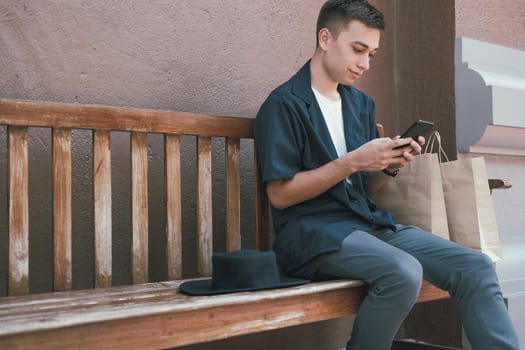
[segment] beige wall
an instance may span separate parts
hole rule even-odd
[[[525,2],[522,0],[503,0],[499,1],[487,0],[456,0],[456,37],[467,37],[491,43],[518,49],[525,50]]]
[[[284,1],[272,0],[243,2],[215,0],[207,1],[83,1],[33,0],[25,1],[8,0],[0,2],[0,68],[3,78],[0,84],[2,97],[55,100],[66,102],[95,103],[240,115],[253,115],[269,90],[286,78],[307,59],[314,46],[315,18],[322,0],[310,1],[308,7],[300,0]],[[299,7],[302,15],[295,14]]]

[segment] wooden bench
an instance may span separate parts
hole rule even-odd
[[[240,139],[252,139],[253,118],[227,117],[153,110],[6,100],[0,100],[0,137],[5,136],[7,145],[8,232],[0,233],[8,236],[9,248],[7,274],[8,296],[0,298],[0,349],[154,349],[174,347],[335,318],[355,313],[366,290],[362,281],[341,280],[312,283],[292,288],[202,297],[192,297],[178,293],[178,286],[182,282],[181,135],[194,135],[197,140],[196,236],[198,255],[198,272],[200,276],[210,276],[213,234],[212,229],[212,138],[225,138],[226,201],[223,205],[226,213],[226,250],[241,249],[240,208]],[[32,294],[29,288],[29,234],[28,212],[31,206],[28,182],[28,131],[32,128],[52,128],[53,214],[53,292]],[[93,139],[93,190],[94,228],[93,289],[73,290],[72,246],[72,132],[76,129],[92,130]],[[130,272],[133,284],[112,286],[112,206],[111,139],[114,131],[130,133],[132,247]],[[166,271],[165,282],[151,282],[148,273],[148,210],[165,210]],[[164,135],[165,201],[156,208],[148,208],[148,135],[152,133]],[[263,250],[271,249],[268,204],[263,185],[257,180],[254,187],[256,248]],[[424,281],[418,302],[450,297],[445,292]]]

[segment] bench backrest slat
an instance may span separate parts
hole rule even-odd
[[[183,112],[154,110],[146,110],[130,108],[90,105],[84,105],[8,100],[0,100],[0,124],[6,124],[24,126],[59,127],[79,129],[113,130],[158,133],[169,133],[183,135],[221,136],[226,137],[252,138],[252,118],[225,117]]]
[[[72,222],[71,199],[72,182],[71,155],[71,129],[57,128],[53,130],[53,195],[54,255],[54,290],[59,291],[72,290],[72,251],[71,246]]]
[[[197,140],[195,210],[196,230],[189,226],[187,231],[194,231],[197,244],[196,256],[189,252],[190,259],[196,258],[196,267],[188,266],[187,270],[204,277],[211,275],[213,246],[213,216],[220,213],[213,213],[212,196],[212,144],[216,138],[224,140],[225,174],[225,203],[217,204],[225,209],[225,251],[241,249],[241,139],[253,139],[253,118],[212,116],[200,114],[114,107],[6,100],[0,100],[0,125],[7,126],[9,166],[7,170],[9,220],[7,236],[9,240],[7,286],[9,295],[29,294],[29,240],[31,233],[29,229],[30,190],[29,183],[29,151],[34,145],[27,139],[31,129],[50,128],[52,132],[52,178],[49,184],[52,188],[52,242],[46,243],[53,247],[51,266],[47,268],[53,280],[44,282],[56,291],[73,290],[77,276],[73,276],[75,230],[74,215],[74,186],[85,186],[73,180],[75,155],[72,151],[81,129],[92,132],[92,150],[82,150],[92,156],[93,196],[91,205],[93,210],[93,282],[95,289],[112,286],[117,278],[112,268],[115,260],[113,255],[112,228],[115,220],[113,205],[121,205],[112,201],[113,181],[118,181],[112,173],[112,153],[112,132],[124,132],[130,135],[130,193],[130,212],[117,214],[130,217],[131,265],[128,269],[133,284],[150,281],[148,249],[149,211],[159,209],[148,209],[149,186],[148,181],[149,163],[156,165],[148,160],[148,139],[150,134],[157,133],[164,136],[164,204],[166,221],[163,227],[166,251],[164,262],[168,279],[182,279],[183,275],[182,164],[182,135],[194,136]],[[257,249],[270,248],[268,202],[262,185],[257,184],[255,223]],[[38,239],[46,239],[46,226],[32,229],[43,234]],[[48,148],[44,137],[42,141],[44,156]],[[90,274],[89,267],[81,266],[82,273]],[[255,156],[255,175],[259,176],[257,160]],[[91,238],[88,232],[87,237],[79,236],[83,240]],[[34,280],[42,283],[44,276]]]
[[[213,227],[212,214],[213,216],[212,193],[212,180],[211,176],[212,156],[211,157],[212,145],[211,138],[206,136],[199,136],[197,143],[197,199],[197,235],[198,257],[198,271],[200,275],[205,276],[210,275],[212,270],[211,263],[211,258],[213,247],[213,237],[212,235]]]
[[[9,194],[9,208],[8,212],[9,220],[9,281],[8,285],[10,295],[23,295],[29,293],[29,226],[28,215],[29,211],[28,170],[28,131],[27,127],[12,126],[8,128],[9,148],[8,154],[9,160],[8,170]]]
[[[240,187],[240,139],[236,138],[227,138],[226,143],[226,226],[226,250],[230,252],[241,248],[240,217],[240,191],[238,190]]]
[[[95,288],[109,287],[112,283],[112,206],[111,161],[111,143],[110,132],[105,130],[95,130],[93,133],[93,153],[94,211],[94,248]]]
[[[166,204],[166,226],[165,230],[166,240],[166,266],[169,279],[178,279],[182,278],[182,204],[181,181],[181,149],[180,136],[168,134],[165,137],[165,172]]]
[[[148,281],[148,134],[140,132],[131,132],[131,159],[132,207],[132,213],[131,217],[132,223],[132,279],[134,284],[140,283],[144,283]]]

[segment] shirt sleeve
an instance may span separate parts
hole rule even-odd
[[[304,129],[297,112],[292,107],[280,94],[273,92],[263,104],[257,114],[254,126],[254,133],[255,145],[259,159],[260,168],[263,182],[267,182],[275,180],[284,180],[291,179],[295,174],[303,169],[302,160],[302,152],[304,144]]]

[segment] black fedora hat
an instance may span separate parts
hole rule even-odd
[[[185,294],[194,295],[211,295],[231,293],[245,291],[251,291],[296,286],[310,282],[309,280],[281,277],[278,270],[274,251],[239,250],[229,253],[214,253],[212,257],[213,271],[212,278],[184,282],[179,286],[179,290]]]

